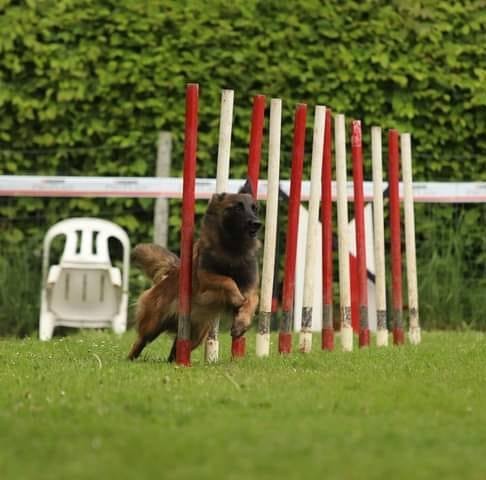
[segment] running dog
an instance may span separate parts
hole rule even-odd
[[[251,185],[248,180],[237,194],[222,193],[213,195],[203,218],[199,240],[195,242],[193,251],[191,321],[191,348],[195,348],[203,342],[214,319],[223,314],[229,313],[232,317],[231,336],[235,338],[242,336],[249,327],[258,304],[258,287],[259,283],[258,260],[259,241],[256,237],[261,225],[258,215],[258,206],[252,195]],[[136,321],[138,336],[128,356],[132,360],[136,359],[145,347],[163,332],[177,333],[178,322],[180,261],[178,257],[166,249],[154,244],[139,244],[132,250],[132,261],[141,268],[153,283],[152,287],[142,293],[137,302]],[[174,340],[168,361],[174,361],[176,341]]]

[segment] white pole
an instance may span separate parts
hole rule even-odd
[[[307,228],[306,253],[302,318],[299,346],[300,351],[306,353],[310,352],[312,347],[312,307],[314,303],[314,284],[315,270],[317,267],[316,259],[318,244],[319,222],[319,209],[321,193],[321,178],[323,155],[326,107],[318,105],[315,108],[311,170],[308,224]]]
[[[384,221],[383,196],[382,146],[382,135],[381,128],[376,126],[371,128],[372,158],[373,192],[374,226],[374,247],[375,265],[376,299],[377,333],[376,341],[377,346],[388,346],[388,339],[386,301],[385,258]]]
[[[270,352],[270,325],[273,287],[277,228],[278,199],[279,195],[279,175],[280,153],[281,129],[282,103],[281,99],[272,99],[270,104],[269,149],[265,227],[263,262],[258,330],[256,338],[256,356],[261,357],[268,356]]]
[[[234,94],[234,90],[223,90],[221,98],[220,122],[218,156],[217,163],[216,188],[216,193],[220,193],[227,192],[228,188],[229,171],[230,163],[231,140],[233,115]]]
[[[338,237],[339,279],[341,319],[341,340],[343,351],[352,351],[353,347],[353,333],[351,321],[351,306],[350,283],[348,239],[349,234],[348,219],[347,192],[346,151],[345,122],[345,118],[343,114],[337,114],[335,117],[335,135],[336,169],[337,207],[338,229]]]
[[[419,322],[417,274],[416,263],[415,228],[414,211],[414,205],[412,179],[412,165],[411,142],[411,137],[409,133],[405,133],[401,135],[401,152],[402,164],[403,186],[405,227],[405,238],[406,260],[408,295],[409,321],[409,339],[410,343],[415,345],[420,343],[421,339],[421,334]]]
[[[230,158],[233,114],[234,90],[223,90],[221,96],[220,123],[218,150],[216,186],[216,193],[222,193],[227,191],[228,187]],[[205,353],[206,361],[210,363],[217,362],[219,357],[219,342],[218,338],[219,324],[219,318],[215,318],[207,336]]]

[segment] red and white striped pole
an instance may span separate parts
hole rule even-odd
[[[307,105],[303,104],[298,104],[296,110],[294,120],[294,129],[291,174],[288,211],[288,220],[286,242],[284,273],[282,299],[282,316],[279,335],[279,353],[291,354],[292,346],[292,335],[295,282],[297,242],[303,166],[304,159],[307,109]]]
[[[315,112],[311,169],[308,223],[307,228],[306,251],[303,304],[301,329],[299,341],[299,350],[304,353],[310,353],[312,346],[312,308],[314,296],[315,261],[318,244],[319,212],[319,208],[321,192],[321,182],[326,112],[326,106],[316,105]]]
[[[178,331],[176,345],[176,363],[185,366],[190,366],[191,345],[190,334],[190,325],[192,286],[192,261],[194,226],[195,187],[196,169],[198,118],[198,84],[188,84],[186,88],[186,108],[185,131],[183,187],[182,214],[181,239],[180,255],[179,300]]]
[[[350,273],[348,241],[349,232],[348,219],[347,190],[346,144],[345,127],[345,118],[343,114],[337,114],[335,117],[335,145],[336,167],[337,210],[339,252],[338,250],[339,266],[340,311],[341,319],[341,337],[342,349],[345,351],[353,351],[353,331],[351,321],[351,302]]]
[[[412,184],[412,164],[411,137],[409,133],[405,133],[401,135],[401,151],[404,203],[406,263],[408,294],[409,320],[409,339],[410,343],[416,345],[421,342],[421,334],[419,321],[418,300],[417,272],[416,263],[415,227],[414,212],[413,185]]]
[[[261,150],[263,137],[264,120],[265,110],[265,96],[261,95],[257,95],[254,97],[252,113],[248,163],[248,178],[251,185],[253,194],[256,200],[258,192],[258,181],[260,169]],[[246,344],[245,337],[241,336],[232,338],[232,358],[238,358],[245,356]]]
[[[388,345],[387,315],[386,300],[385,260],[383,192],[382,149],[382,135],[380,127],[372,127],[371,132],[372,156],[373,185],[374,243],[375,267],[376,303],[377,329],[376,343],[379,347]]]
[[[322,194],[321,207],[322,241],[323,303],[323,312],[321,342],[322,349],[332,351],[334,347],[333,306],[333,263],[332,240],[332,114],[330,109],[326,109],[325,135],[322,174]]]
[[[256,338],[256,356],[261,357],[270,356],[270,323],[272,308],[275,256],[277,232],[277,223],[279,191],[279,174],[282,106],[281,99],[271,99],[270,108],[268,172],[267,181],[267,194],[265,224],[265,233],[263,259],[260,302],[258,321],[258,330]]]
[[[390,129],[388,139],[388,158],[389,162],[388,166],[389,172],[388,178],[389,184],[390,235],[391,249],[391,256],[392,312],[393,340],[395,345],[400,345],[404,343],[403,317],[402,278],[401,236],[400,217],[399,182],[399,159],[398,130]]]
[[[223,90],[221,96],[220,121],[217,167],[216,182],[216,193],[220,193],[227,192],[228,188],[231,142],[233,116],[234,90]],[[219,318],[215,318],[208,333],[205,347],[205,355],[206,361],[210,363],[217,362],[219,357],[219,342],[218,338],[219,328]]]
[[[359,347],[369,347],[368,299],[367,290],[367,274],[364,211],[363,170],[362,136],[361,123],[358,119],[352,122],[351,140],[353,172],[354,196],[355,228],[358,283],[359,287],[358,291],[359,313]]]

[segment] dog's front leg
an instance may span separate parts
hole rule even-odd
[[[259,298],[256,288],[245,293],[245,300],[243,304],[238,309],[234,318],[231,330],[232,337],[240,337],[247,331],[251,324],[252,319],[256,310],[258,303]]]
[[[245,299],[234,280],[230,277],[209,272],[205,270],[199,269],[198,274],[199,287],[198,302],[203,305],[207,305],[221,300],[221,298],[229,303],[236,308],[238,308],[244,304]]]

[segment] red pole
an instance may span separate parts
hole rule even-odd
[[[365,232],[364,209],[363,172],[363,164],[362,141],[361,122],[355,119],[352,123],[351,141],[353,169],[355,220],[356,246],[358,269],[359,295],[359,347],[369,346],[368,300],[367,289],[366,241]]]
[[[302,179],[305,145],[307,105],[303,104],[298,104],[295,113],[290,189],[289,197],[288,218],[285,259],[282,300],[282,318],[280,326],[279,339],[279,353],[290,353],[292,349],[292,338],[293,308],[295,288],[295,277],[298,229]]]
[[[388,141],[389,179],[389,198],[390,220],[391,262],[392,290],[392,310],[393,340],[395,345],[400,345],[404,343],[403,317],[402,280],[402,275],[400,213],[399,188],[399,146],[398,139],[399,135],[397,130],[393,129],[389,131]]]
[[[322,194],[321,213],[322,235],[322,261],[323,283],[323,315],[321,341],[322,349],[332,351],[334,347],[333,306],[333,263],[332,240],[332,132],[332,113],[330,109],[326,109],[325,133],[322,176]]]
[[[265,110],[265,95],[255,95],[253,103],[249,149],[248,168],[248,178],[252,188],[253,196],[257,199],[258,181],[260,169],[261,150],[263,137],[264,118]],[[232,338],[232,358],[243,357],[245,354],[246,346],[245,337]]]
[[[248,165],[248,176],[255,198],[257,198],[258,186],[258,181],[260,170],[261,149],[262,147],[264,122],[265,106],[265,95],[256,95],[253,100],[253,104],[249,150]]]
[[[192,288],[192,260],[194,225],[195,188],[197,143],[198,117],[198,84],[188,84],[186,88],[186,107],[185,130],[183,187],[181,239],[180,255],[179,298],[178,334],[176,345],[176,363],[185,366],[190,366],[191,343],[190,336],[190,323]]]

